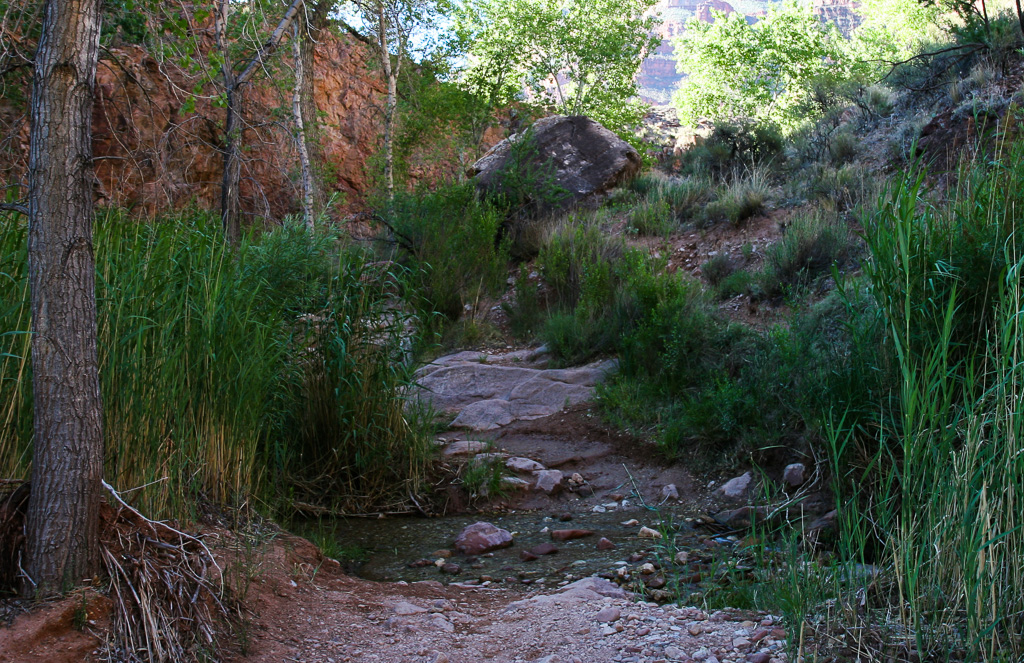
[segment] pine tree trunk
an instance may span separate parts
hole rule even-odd
[[[297,21],[294,26],[293,55],[295,74],[292,109],[296,135],[296,143],[300,161],[303,198],[303,211],[304,223],[311,233],[314,229],[314,201],[313,180],[306,140],[306,135],[304,126],[302,96],[305,75],[301,44],[304,40],[301,28],[304,21]]]
[[[102,408],[98,375],[95,276],[92,236],[93,208],[93,179],[91,123],[100,27],[99,0],[48,0],[35,61],[31,110],[29,181],[29,274],[31,291],[34,418],[34,447],[30,497],[26,519],[25,594],[52,595],[92,577],[99,569],[99,514],[103,460]]]

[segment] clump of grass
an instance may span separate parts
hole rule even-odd
[[[768,296],[775,296],[796,285],[807,285],[820,275],[827,272],[851,253],[852,237],[847,227],[842,221],[820,213],[800,214],[791,222],[782,238],[766,250],[766,267],[762,276],[762,287]]]
[[[858,138],[852,133],[848,131],[840,131],[831,137],[828,146],[828,150],[830,159],[833,164],[840,166],[851,163],[856,157],[859,152]]]
[[[734,226],[738,226],[763,211],[768,195],[768,186],[765,178],[760,172],[756,171],[745,178],[739,179],[719,191],[716,200],[708,204],[705,209],[705,214],[709,220],[726,220]]]
[[[632,233],[642,236],[668,236],[678,227],[669,203],[660,197],[652,197],[639,204],[631,213],[627,228]]]
[[[685,221],[697,217],[702,206],[712,198],[714,187],[711,181],[705,178],[697,177],[691,177],[682,179],[667,179],[660,188],[660,195],[667,202],[678,221]]]

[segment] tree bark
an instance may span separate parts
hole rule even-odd
[[[30,137],[28,262],[31,293],[34,418],[34,446],[30,496],[26,520],[25,593],[45,597],[91,578],[99,569],[99,512],[103,463],[102,408],[98,375],[95,273],[92,238],[93,184],[91,124],[100,29],[99,0],[48,0],[34,66]]]
[[[296,135],[296,141],[300,162],[303,197],[303,211],[304,223],[311,233],[314,229],[314,200],[313,181],[309,156],[307,149],[303,115],[302,93],[304,88],[305,69],[302,54],[301,43],[304,39],[301,28],[302,20],[294,23],[293,55],[295,74],[292,109]]]

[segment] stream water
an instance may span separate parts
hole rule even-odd
[[[422,518],[350,519],[336,521],[328,527],[341,548],[362,558],[355,571],[364,578],[381,581],[406,581],[437,580],[446,582],[538,584],[552,586],[586,576],[614,574],[623,565],[632,571],[646,562],[669,562],[680,551],[699,551],[697,556],[707,552],[709,537],[694,530],[680,514],[664,509],[657,511],[633,508],[611,510],[604,513],[573,514],[570,522],[544,512],[519,512]],[[478,521],[486,521],[514,533],[513,547],[470,558],[454,553],[453,540],[464,527]],[[519,554],[543,543],[553,543],[559,551],[531,561],[522,560]],[[594,531],[593,535],[568,541],[552,541],[550,530],[581,529]],[[666,538],[659,540],[637,537],[642,525],[667,533]],[[597,543],[602,536],[617,546],[608,550],[598,550]],[[457,574],[450,565],[446,572],[432,562],[442,560],[460,567]],[[714,539],[712,545],[731,545],[728,539]]]

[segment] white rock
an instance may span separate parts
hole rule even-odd
[[[639,530],[638,535],[639,538],[660,539],[662,538],[662,534],[658,531],[644,526]]]
[[[679,493],[677,487],[673,484],[668,484],[663,487],[661,493],[664,502],[670,499],[679,500]]]
[[[726,497],[732,499],[742,499],[746,497],[750,490],[753,479],[751,472],[747,472],[742,475],[731,479],[720,487],[717,491]]]
[[[801,485],[805,482],[805,475],[806,469],[803,463],[792,463],[794,464],[787,465],[784,471],[783,478],[784,483],[791,487],[797,487]]]

